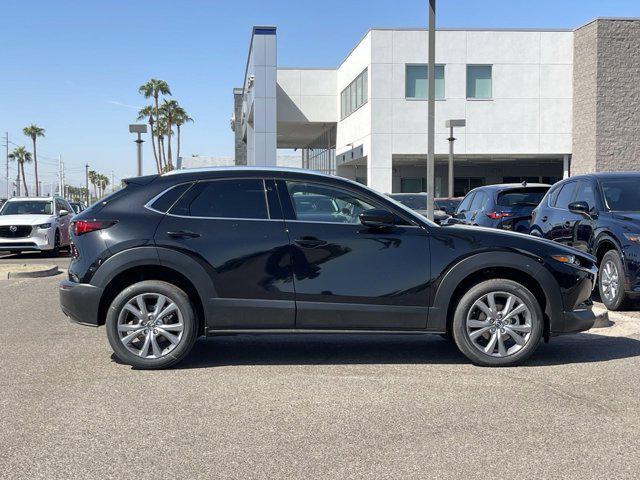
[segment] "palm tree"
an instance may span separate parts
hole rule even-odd
[[[180,158],[181,142],[181,126],[186,123],[195,121],[187,113],[182,106],[178,106],[176,110],[174,122],[176,126],[177,130],[177,147],[176,158]]]
[[[143,94],[144,98],[153,98],[154,100],[155,120],[158,124],[159,114],[159,95],[171,95],[170,87],[166,81],[152,78],[148,82],[144,84],[139,87],[139,93]]]
[[[38,137],[45,137],[45,129],[38,126],[34,124],[31,124],[23,129],[24,135],[32,139],[33,149],[33,157],[35,177],[35,182],[36,196],[40,195],[39,186],[38,169],[36,147],[36,141]]]
[[[91,169],[88,173],[88,178],[90,183],[92,184],[94,192],[94,197],[98,198],[97,197],[96,187],[97,185],[98,175],[96,171],[92,170]]]
[[[101,193],[101,197],[105,195],[106,187],[111,183],[106,175],[100,174],[99,177],[99,186]]]
[[[24,164],[32,161],[32,157],[30,152],[28,152],[24,146],[19,146],[14,149],[13,152],[9,154],[9,159],[18,163],[19,169],[19,175],[21,174],[23,182],[25,194],[27,196],[29,196],[28,191],[25,175],[24,168]]]
[[[167,166],[169,171],[173,169],[172,158],[171,140],[172,130],[172,126],[175,125],[176,116],[178,115],[178,110],[180,107],[177,101],[173,100],[167,100],[165,99],[160,109],[162,115],[165,121],[166,125],[167,140],[168,152],[167,154],[168,158]]]
[[[139,112],[137,119],[142,120],[146,119],[150,127],[150,132],[153,152],[155,160],[158,173],[160,173],[162,168],[156,151],[156,147],[154,129],[155,122],[154,115],[154,111],[153,106],[149,105],[142,108]]]

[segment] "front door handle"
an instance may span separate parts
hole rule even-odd
[[[549,219],[548,218],[547,216],[543,216],[541,219],[541,222],[545,222]]]
[[[318,239],[318,238],[310,236],[304,236],[293,241],[298,245],[304,248],[315,248],[326,245],[327,243],[326,241]]]
[[[181,238],[183,239],[196,238],[200,237],[200,234],[191,231],[181,230],[179,231],[170,231],[166,233],[171,237],[177,239]]]

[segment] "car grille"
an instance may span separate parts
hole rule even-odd
[[[32,226],[28,225],[22,225],[18,226],[0,226],[0,238],[22,238],[30,236],[32,230]]]

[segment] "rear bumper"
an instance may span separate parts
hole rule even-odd
[[[85,325],[98,326],[100,321],[98,317],[99,304],[103,289],[92,285],[72,282],[68,280],[62,280],[59,285],[59,291],[60,305],[63,312],[66,315],[73,321]]]

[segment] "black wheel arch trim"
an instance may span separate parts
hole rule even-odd
[[[534,279],[539,285],[545,296],[545,303],[544,312],[550,322],[550,331],[562,331],[564,322],[563,307],[564,307],[559,285],[553,276],[541,263],[536,257],[520,253],[500,251],[502,252],[485,252],[472,255],[455,264],[444,274],[436,291],[429,317],[428,330],[439,331],[447,331],[448,312],[457,287],[468,277],[487,268],[507,268],[521,271]]]

